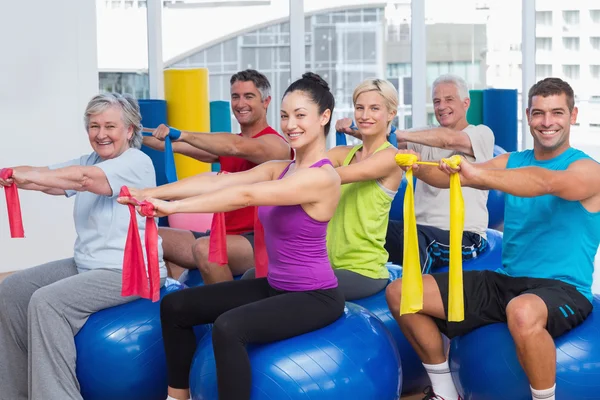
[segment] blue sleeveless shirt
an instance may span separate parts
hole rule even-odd
[[[592,213],[586,210],[579,201],[568,201],[553,195],[546,195],[530,198],[526,198],[505,194],[505,218],[503,248],[503,266],[497,272],[516,277],[556,279],[572,285],[592,302],[591,290],[595,256],[600,242],[600,213]],[[581,151],[569,147],[564,153],[550,160],[536,160],[532,150],[511,153],[508,160],[507,168],[534,166],[558,171],[567,169],[571,163],[581,159],[591,158]]]

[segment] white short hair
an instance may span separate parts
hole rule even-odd
[[[131,148],[140,149],[143,141],[140,109],[137,100],[130,95],[126,94],[112,93],[103,93],[92,98],[86,107],[84,119],[86,130],[89,130],[89,125],[90,117],[101,113],[111,107],[116,107],[120,109],[122,113],[122,118],[124,123],[127,127],[131,126],[133,129],[133,134],[129,142]]]
[[[468,99],[470,98],[469,91],[466,81],[462,78],[458,76],[450,74],[440,75],[433,83],[432,86],[432,98],[436,88],[440,84],[447,83],[451,83],[455,85],[458,91],[459,97],[460,95],[461,100]]]

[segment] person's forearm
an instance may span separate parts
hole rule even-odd
[[[432,147],[443,148],[450,148],[452,141],[452,135],[455,134],[451,129],[441,127],[431,129],[415,131],[396,131],[397,139],[399,143],[404,142],[408,142],[415,143]]]
[[[152,136],[144,136],[143,139],[143,144],[155,150],[162,151],[166,150],[165,149],[165,145],[164,141],[162,141]]]
[[[534,197],[548,194],[552,194],[552,184],[554,172],[543,168],[535,167],[523,167],[525,168],[507,169],[480,169],[478,173],[471,179],[467,180],[463,185],[478,188],[498,190],[519,197]]]
[[[24,190],[30,190],[35,191],[48,192],[52,190],[52,188],[30,182],[23,184],[17,184],[17,187]],[[12,168],[14,173],[18,175],[21,174],[34,171],[49,171],[48,167],[21,166]],[[52,192],[48,194],[53,194]]]
[[[431,186],[438,188],[446,189],[449,188],[449,184],[450,180],[448,175],[439,169],[438,167],[426,165],[420,165],[418,170],[414,171],[414,176],[418,179]]]
[[[143,189],[143,194],[146,198],[150,197],[162,200],[180,200],[200,195],[224,188],[236,184],[230,179],[224,175],[202,174],[183,179],[172,183],[152,188]]]
[[[34,185],[41,188],[35,190],[59,189],[64,190],[86,191],[92,178],[86,174],[84,168],[77,166],[71,166],[54,170],[44,169],[46,170],[30,170],[19,174],[20,179],[26,181],[26,185]]]
[[[224,188],[197,196],[192,197],[176,201],[172,203],[174,213],[209,213],[226,212],[235,210],[249,206],[252,198],[251,193],[249,189],[249,185],[243,185]]]
[[[178,142],[185,142],[197,148],[219,156],[240,156],[240,149],[239,142],[243,139],[238,136],[227,133],[203,133],[182,131]]]

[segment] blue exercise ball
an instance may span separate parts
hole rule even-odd
[[[407,181],[405,177],[401,181],[399,188],[392,202],[389,215],[389,220],[396,220],[403,221],[403,214],[404,196],[407,185]]]
[[[530,387],[526,376],[518,360],[514,343],[506,324],[498,323],[479,328],[463,336],[452,339],[449,359],[454,382],[463,399],[468,400],[475,399],[498,400],[531,400]],[[600,306],[600,296],[593,299],[594,310],[581,325],[555,339],[557,361],[556,370],[556,398],[563,400],[600,399],[600,315],[598,310]]]
[[[76,373],[84,400],[126,399],[133,400],[165,400],[167,393],[167,382],[166,361],[163,346],[160,318],[160,303],[144,299],[140,299],[129,303],[99,311],[91,315],[86,323],[75,337],[77,356]],[[168,279],[161,291],[161,299],[167,294],[180,290],[184,287],[176,281]]]
[[[481,254],[474,258],[463,261],[463,271],[476,270],[495,270],[502,266],[502,247],[503,233],[492,229],[486,229],[487,243],[487,248]],[[446,272],[450,271],[448,265],[438,268],[433,271],[435,273],[442,272]]]
[[[425,386],[429,385],[429,379],[425,370],[418,356],[400,329],[396,321],[389,310],[385,296],[385,290],[382,291],[372,296],[365,298],[352,301],[365,308],[379,318],[392,336],[398,349],[400,356],[402,371],[402,391],[406,394],[414,393],[422,390]],[[387,266],[390,273],[390,282],[400,278],[402,274],[402,267],[389,263]]]
[[[488,213],[488,227],[492,229],[499,229],[503,226],[504,220],[504,213],[505,205],[504,192],[496,190],[490,190],[488,193],[487,205]],[[497,145],[494,146],[493,156],[495,157],[507,153],[504,149]]]
[[[190,288],[204,285],[204,283],[203,278],[198,269],[195,269],[191,270],[187,270],[187,276],[183,282],[184,286]],[[242,273],[241,275],[237,275],[233,277],[235,281],[236,280],[240,280],[243,275]]]
[[[367,399],[388,400],[398,400],[401,387],[401,371],[398,353],[392,338],[379,319],[363,308],[354,304],[347,303],[344,313],[339,319],[327,327],[299,336],[269,344],[248,346],[252,369],[252,400],[307,400]],[[213,400],[218,398],[215,363],[211,335],[206,335],[196,351],[190,372],[190,387],[193,400]]]

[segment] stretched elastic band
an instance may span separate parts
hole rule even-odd
[[[160,297],[160,275],[158,257],[158,230],[154,218],[154,206],[150,203],[146,201],[140,202],[132,198],[127,188],[123,186],[120,191],[120,197],[128,197],[134,200],[137,205],[141,207],[142,214],[146,216],[145,237],[146,256],[148,264],[147,271],[145,265],[134,205],[129,204],[130,218],[130,222],[125,247],[123,265],[122,290],[122,296],[138,296],[157,302]]]
[[[17,185],[13,183],[9,186],[4,186],[7,208],[11,238],[24,238],[24,230],[22,221],[22,217]],[[0,169],[0,178],[6,180],[11,178],[13,174],[13,170],[9,168]]]

